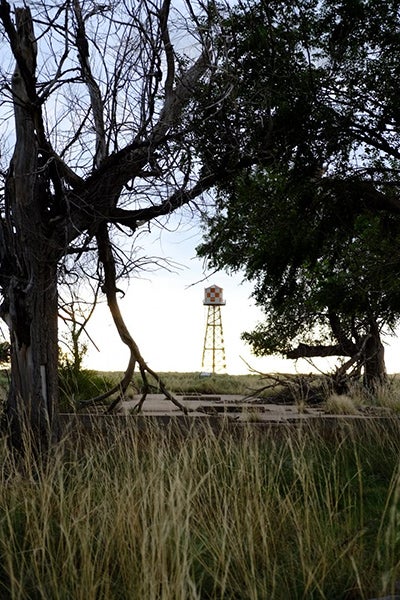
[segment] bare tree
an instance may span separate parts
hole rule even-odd
[[[14,447],[23,449],[23,431],[28,432],[37,452],[43,451],[58,436],[57,409],[58,386],[57,377],[58,332],[57,323],[59,276],[90,255],[95,258],[95,267],[121,339],[130,349],[131,357],[121,388],[127,386],[137,361],[145,381],[147,372],[155,375],[142,359],[138,347],[125,326],[117,301],[117,278],[129,270],[132,262],[112,242],[114,232],[123,233],[132,241],[139,225],[163,218],[192,201],[215,182],[216,176],[197,167],[191,151],[190,119],[182,119],[182,112],[202,78],[212,76],[212,55],[208,29],[209,10],[204,6],[181,5],[186,17],[172,9],[170,0],[113,1],[107,4],[99,4],[91,0],[67,0],[63,4],[40,1],[12,9],[7,0],[0,0],[3,53],[2,76],[2,136],[14,121],[8,141],[13,153],[3,173],[4,184],[0,226],[0,283],[3,299],[1,315],[9,327],[12,350],[11,382],[6,411],[11,441]],[[190,26],[185,40],[178,35],[179,20]]]

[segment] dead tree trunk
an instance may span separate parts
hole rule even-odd
[[[50,193],[43,177],[44,169],[40,167],[40,161],[44,162],[43,149],[39,148],[34,107],[31,102],[29,84],[34,84],[36,65],[36,49],[29,9],[17,9],[18,59],[12,82],[14,106],[16,140],[14,153],[7,178],[5,196],[5,216],[2,224],[2,284],[5,292],[2,315],[10,330],[12,381],[6,407],[6,417],[12,446],[25,451],[28,443],[36,453],[41,453],[47,448],[57,429],[55,421],[58,389],[57,362],[58,349],[57,332],[57,252],[51,241],[51,228],[49,218]]]
[[[10,329],[11,349],[11,383],[6,408],[6,415],[11,444],[19,450],[26,451],[29,447],[37,454],[43,454],[57,434],[56,412],[58,391],[57,357],[58,353],[57,334],[57,303],[56,270],[52,264],[29,264],[32,280],[26,287],[14,278],[9,287],[9,309],[5,316]]]

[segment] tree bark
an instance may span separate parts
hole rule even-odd
[[[291,359],[318,357],[343,356],[349,356],[348,352],[344,350],[341,344],[329,345],[318,344],[312,345],[301,343],[299,345],[291,350],[287,351],[286,358]]]
[[[34,278],[29,288],[22,288],[14,278],[9,287],[9,312],[4,315],[10,329],[11,351],[11,383],[6,406],[6,415],[11,446],[24,453],[32,451],[35,456],[44,455],[52,442],[58,438],[57,414],[58,384],[57,283],[55,266],[51,264],[46,265],[41,260],[38,265],[30,265]]]
[[[1,308],[1,315],[9,327],[11,348],[11,384],[5,410],[12,447],[24,452],[30,451],[42,455],[57,435],[58,364],[57,305],[57,260],[59,249],[50,240],[51,228],[48,214],[51,206],[51,196],[45,176],[45,168],[38,163],[45,158],[37,140],[37,109],[32,102],[33,91],[28,87],[35,84],[36,50],[31,17],[29,9],[16,9],[19,57],[12,81],[16,138],[15,149],[6,182],[5,199],[5,218],[2,224],[2,283],[6,298]]]
[[[370,324],[370,330],[368,338],[365,345],[364,363],[363,382],[364,386],[372,391],[386,382],[387,378],[387,374],[385,365],[384,348],[380,336],[379,327],[375,320],[371,319]]]

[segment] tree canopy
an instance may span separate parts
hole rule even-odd
[[[212,169],[216,163],[226,164],[244,149],[247,157],[253,148],[260,158],[256,167],[244,165],[240,176],[233,174],[218,185],[215,212],[206,222],[206,238],[198,252],[215,268],[244,269],[245,277],[255,283],[255,299],[266,310],[267,321],[246,337],[259,353],[278,351],[301,356],[297,342],[302,341],[304,355],[313,355],[305,343],[311,340],[331,343],[330,352],[352,356],[360,352],[368,336],[377,338],[371,356],[383,352],[378,335],[382,325],[393,326],[399,316],[398,259],[392,249],[398,247],[399,221],[399,102],[397,94],[399,55],[399,2],[387,2],[377,8],[376,3],[365,1],[313,2],[308,0],[292,3],[284,1],[242,4],[225,24],[223,42],[233,40],[232,47],[220,69],[221,81],[231,84],[236,93],[215,104],[215,126],[212,119],[199,125],[198,141],[204,162]],[[240,119],[235,121],[236,107],[240,106]],[[330,328],[330,336],[326,336],[326,323]]]

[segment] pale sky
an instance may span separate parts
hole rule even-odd
[[[244,374],[249,372],[246,362],[253,368],[263,373],[282,372],[299,372],[308,373],[314,370],[307,360],[292,361],[276,357],[255,358],[250,347],[240,339],[242,332],[253,328],[263,315],[250,298],[252,289],[250,284],[243,284],[241,275],[228,275],[222,272],[212,275],[203,282],[203,263],[195,257],[195,248],[201,240],[200,230],[187,225],[173,232],[155,231],[144,244],[147,255],[167,257],[180,264],[180,269],[174,272],[162,270],[141,274],[139,278],[132,278],[129,285],[125,282],[122,286],[127,294],[120,301],[120,307],[127,325],[149,366],[156,371],[200,372],[206,324],[207,309],[203,304],[204,288],[214,284],[223,288],[226,305],[221,308],[226,357],[226,372],[230,374]],[[128,360],[128,352],[117,336],[107,307],[104,302],[96,310],[88,329],[100,352],[91,345],[84,366],[97,370],[120,371],[125,370]],[[387,368],[389,372],[400,372],[400,343],[393,341],[386,351]],[[327,361],[321,359],[313,361],[317,367],[326,370]]]

